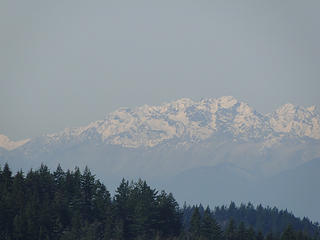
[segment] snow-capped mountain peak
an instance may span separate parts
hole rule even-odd
[[[12,150],[17,148],[21,146],[30,141],[30,139],[27,139],[19,141],[11,141],[7,136],[0,134],[0,147],[1,147],[7,150]]]
[[[273,114],[263,115],[257,112],[246,103],[239,101],[231,96],[226,96],[216,99],[203,99],[199,101],[194,101],[188,98],[184,98],[171,102],[155,106],[144,105],[133,109],[127,108],[121,108],[107,115],[105,119],[91,123],[87,126],[79,128],[67,129],[58,134],[50,135],[50,139],[69,138],[86,138],[89,130],[99,135],[102,142],[109,144],[119,145],[132,148],[143,147],[153,147],[165,141],[176,139],[189,142],[199,142],[221,133],[232,135],[236,138],[244,140],[267,138],[268,143],[276,141],[272,138],[278,137],[278,133],[289,134],[301,137],[305,136],[316,139],[320,139],[319,117],[316,113],[314,107],[308,108],[297,107],[292,104],[286,104],[277,109]]]
[[[292,104],[285,104],[276,110],[270,117],[270,124],[274,131],[294,134],[300,137],[309,137],[315,139],[320,139],[320,119],[319,115],[316,110],[315,106],[310,107],[306,108],[296,106]]]
[[[314,113],[316,109],[316,106],[314,105],[311,106],[306,108],[308,111]]]
[[[111,113],[102,121],[95,122],[74,132],[81,133],[93,128],[100,135],[103,142],[110,144],[120,145],[126,147],[153,147],[165,141],[173,139],[180,139],[191,143],[202,141],[222,132],[244,140],[253,139],[270,138],[278,133],[282,133],[302,137],[304,136],[316,139],[320,139],[319,126],[319,116],[315,113],[314,108],[303,108],[288,104],[283,105],[272,114],[264,115],[257,112],[246,103],[239,101],[230,95],[216,99],[203,99],[199,101],[194,101],[188,98],[184,98],[168,103],[156,106],[145,105],[133,109],[125,108],[121,108]]]
[[[231,96],[225,96],[223,97],[222,97],[218,99],[217,100],[218,103],[220,107],[224,108],[228,108],[232,107],[237,103],[239,102],[233,97]]]
[[[270,146],[276,143],[284,136],[290,136],[296,138],[300,138],[307,137],[313,139],[320,139],[320,119],[319,114],[314,106],[306,108],[296,106],[290,103],[279,107],[276,111],[271,114],[264,115],[257,112],[251,107],[247,103],[239,101],[231,96],[226,96],[216,99],[210,98],[197,101],[188,98],[184,98],[156,106],[145,105],[131,109],[129,108],[121,108],[107,115],[105,119],[93,122],[86,126],[77,128],[67,128],[61,132],[44,136],[44,141],[48,144],[89,141],[91,139],[97,139],[103,143],[107,144],[120,145],[124,147],[134,148],[143,147],[153,147],[164,142],[174,140],[180,142],[191,144],[195,142],[200,142],[216,136],[226,135],[234,140],[249,141],[267,141],[263,146]],[[10,150],[18,147],[29,141],[29,139],[17,142],[13,142],[4,137],[0,138],[0,146]]]
[[[210,177],[214,178],[221,170],[220,166],[227,166],[226,171],[222,173],[222,179],[232,179],[235,173],[240,173],[241,179],[253,183],[284,171],[293,169],[314,159],[320,159],[320,115],[315,106],[305,108],[291,104],[285,104],[269,114],[261,114],[249,105],[230,96],[225,97],[202,99],[198,101],[186,98],[180,99],[155,106],[144,105],[136,108],[121,108],[107,115],[104,119],[92,122],[86,126],[75,128],[67,128],[60,132],[18,142],[12,142],[6,136],[0,135],[0,146],[10,150],[0,149],[0,165],[5,162],[10,162],[18,166],[37,167],[43,162],[54,168],[60,163],[69,168],[88,165],[95,168],[102,176],[140,177],[141,176],[170,179],[178,174],[199,169],[219,169],[210,173]],[[222,181],[210,180],[205,183],[218,182]],[[234,186],[233,179],[230,186]],[[238,193],[235,188],[232,192]]]

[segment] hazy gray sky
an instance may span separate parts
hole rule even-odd
[[[216,98],[225,95],[232,95],[240,100],[247,102],[258,111],[265,113],[275,110],[279,106],[288,102],[304,106],[320,104],[320,0],[297,1],[289,0],[242,1],[184,0],[106,1],[82,1],[78,0],[62,1],[30,0],[24,1],[0,0],[0,113],[0,132],[15,140],[58,131],[68,127],[85,125],[94,120],[103,119],[106,114],[122,106],[133,107],[145,104],[153,105],[174,100],[183,97],[187,97],[197,100],[201,98]]]

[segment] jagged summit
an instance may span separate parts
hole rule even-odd
[[[235,98],[228,96],[217,99],[203,99],[197,102],[187,98],[183,98],[175,101],[157,106],[151,106],[145,105],[132,110],[122,108],[108,115],[104,121],[98,125],[97,131],[101,134],[104,141],[113,144],[119,144],[128,147],[133,147],[146,146],[151,147],[169,139],[178,138],[186,139],[192,141],[200,141],[209,138],[215,132],[222,130],[224,126],[230,131],[240,134],[245,131],[245,126],[254,125],[257,127],[262,124],[256,122],[260,122],[260,116],[253,116],[254,112],[247,104],[238,102]],[[234,120],[236,125],[232,126]]]
[[[296,135],[300,137],[309,137],[315,139],[320,139],[319,115],[315,106],[313,106],[306,108],[301,107],[288,103],[278,108],[275,112],[270,115],[270,124],[274,131],[278,132],[291,133]]]
[[[145,105],[131,110],[123,108],[108,115],[104,121],[97,123],[97,131],[102,137],[103,141],[113,144],[118,144],[128,147],[138,147],[143,146],[152,147],[164,141],[176,138],[192,142],[198,142],[209,138],[221,132],[231,134],[236,138],[240,138],[246,140],[254,138],[268,138],[272,137],[272,133],[282,133],[294,135],[301,137],[305,136],[316,139],[320,139],[319,124],[319,115],[313,113],[306,109],[289,104],[284,105],[269,116],[260,114],[250,107],[247,103],[241,102],[231,96],[226,96],[216,99],[209,98],[196,101],[186,98],[179,99],[175,101],[157,106],[151,106]]]
[[[8,161],[17,168],[31,169],[43,163],[54,169],[59,164],[67,168],[90,166],[108,182],[125,177],[131,178],[139,177],[169,181],[167,185],[173,187],[171,191],[178,191],[187,187],[185,191],[189,192],[188,178],[199,182],[198,186],[205,186],[203,195],[206,196],[208,189],[216,188],[223,191],[217,195],[227,200],[231,196],[222,192],[228,188],[234,199],[242,201],[252,193],[264,200],[271,196],[273,201],[275,183],[266,193],[261,181],[272,179],[279,174],[288,172],[310,162],[314,168],[314,162],[320,160],[320,115],[315,107],[304,108],[290,104],[285,104],[269,114],[261,114],[249,105],[230,96],[216,99],[210,98],[197,101],[185,98],[154,106],[145,105],[134,108],[121,108],[109,114],[103,119],[78,128],[69,128],[57,133],[40,136],[25,142],[13,143],[5,137],[0,136],[0,165]],[[293,198],[289,185],[298,186],[300,182],[309,184],[319,182],[315,168],[314,175],[300,175],[300,178],[289,179],[287,184],[280,185],[286,188],[276,192],[283,193],[293,199],[299,199],[298,207],[305,201],[304,196],[309,194],[318,204],[319,195],[309,187],[298,187],[299,191]],[[255,193],[249,184],[245,192],[241,186],[246,183],[256,185],[257,189],[263,190],[264,195]],[[300,189],[309,191],[301,195]],[[3,150],[3,146],[10,151]]]
[[[61,132],[54,134],[49,134],[44,137],[47,144],[54,144],[57,142],[76,141],[89,141],[93,139],[101,141],[102,143],[118,145],[125,147],[135,148],[140,147],[153,147],[163,142],[171,140],[182,141],[191,144],[195,142],[200,142],[216,136],[226,135],[235,140],[248,141],[265,141],[264,146],[270,146],[285,137],[301,138],[306,137],[313,139],[320,139],[320,117],[314,106],[307,108],[296,106],[292,104],[285,104],[272,113],[265,115],[261,114],[256,111],[246,103],[239,101],[231,96],[225,96],[217,99],[210,98],[197,101],[187,98],[183,98],[156,106],[145,105],[131,109],[129,108],[121,108],[107,115],[104,120],[95,121],[84,127],[67,129]],[[29,141],[22,141],[14,144],[6,140],[1,140],[6,143],[5,148],[10,150],[20,146]]]

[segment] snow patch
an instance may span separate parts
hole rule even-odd
[[[218,102],[222,108],[230,108],[232,107],[238,102],[234,97],[230,96],[225,96],[220,98],[219,97]]]
[[[0,147],[5,148],[5,149],[10,151],[15,149],[25,144],[31,140],[29,139],[28,139],[17,141],[11,141],[7,136],[0,134]]]
[[[179,138],[183,141],[191,142],[200,141],[210,138],[216,134],[229,134],[235,139],[260,141],[264,141],[263,146],[269,147],[275,144],[280,140],[279,136],[283,135],[294,137],[309,137],[315,139],[320,139],[320,117],[314,106],[307,108],[298,107],[291,104],[286,104],[277,109],[274,113],[266,115],[259,114],[250,107],[247,103],[239,102],[234,98],[230,96],[227,96],[216,99],[203,99],[197,102],[188,98],[184,98],[157,106],[144,105],[133,109],[127,108],[121,108],[107,115],[104,120],[93,122],[86,126],[78,128],[67,128],[63,131],[55,134],[45,135],[48,144],[52,144],[56,142],[65,142],[70,140],[83,139],[90,139],[91,136],[100,137],[103,142],[135,148],[140,147],[153,147],[167,140]],[[25,143],[30,140],[14,142],[2,137],[0,146],[6,146],[5,149],[13,149]]]

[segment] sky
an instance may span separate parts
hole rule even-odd
[[[232,95],[240,101],[244,101],[261,113],[267,113],[288,102],[302,106],[319,105],[320,101],[320,0],[299,1],[295,0],[242,1],[188,0],[166,0],[156,1],[144,0],[88,1],[76,0],[62,1],[34,0],[22,1],[0,0],[0,133],[17,140],[60,131],[67,127],[77,127],[86,125],[121,107],[136,107],[144,104],[155,105],[185,97],[197,100],[204,98],[216,98],[226,95]]]

